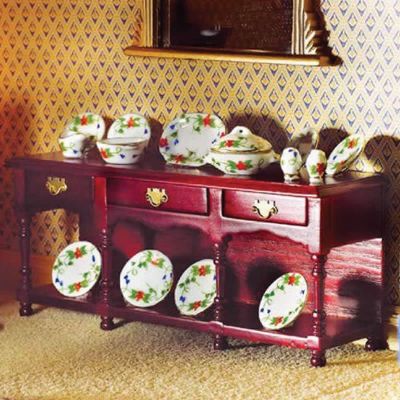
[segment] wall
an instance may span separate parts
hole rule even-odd
[[[400,0],[321,0],[321,5],[331,34],[330,43],[343,60],[343,66],[331,68],[314,68],[237,63],[136,58],[124,56],[122,49],[131,43],[140,25],[139,0],[67,0],[0,0],[0,188],[0,247],[12,249],[17,247],[17,229],[12,210],[12,174],[3,168],[5,159],[17,154],[57,151],[57,138],[69,117],[84,110],[92,110],[112,119],[128,110],[140,111],[155,121],[156,129],[182,111],[211,111],[221,116],[230,128],[239,123],[244,124],[273,141],[276,150],[281,150],[291,135],[308,125],[321,130],[322,146],[328,152],[347,133],[362,133],[369,141],[364,153],[354,166],[357,170],[384,172],[391,182],[388,191],[388,215],[386,223],[387,262],[390,278],[390,301],[399,303],[400,193],[400,161],[399,154],[400,120]],[[59,212],[48,213],[34,221],[33,249],[37,254],[56,254],[65,244],[64,232],[69,240],[74,234],[74,217]]]

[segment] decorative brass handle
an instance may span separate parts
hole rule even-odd
[[[272,217],[274,215],[278,214],[278,209],[276,206],[275,201],[265,200],[255,200],[252,207],[253,212],[257,214],[260,218],[264,219],[268,219]]]
[[[146,197],[146,199],[151,205],[152,206],[156,208],[160,206],[162,203],[166,203],[168,200],[168,196],[165,189],[151,188],[147,188]]]
[[[67,191],[68,187],[66,183],[65,178],[53,177],[47,177],[46,185],[45,185],[51,195],[56,196],[63,192]]]

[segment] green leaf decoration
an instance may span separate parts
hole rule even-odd
[[[63,142],[60,142],[60,145],[61,151],[65,152],[66,150],[67,152],[67,148]]]

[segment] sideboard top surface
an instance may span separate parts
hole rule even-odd
[[[306,173],[301,180],[295,183],[285,183],[278,163],[271,165],[260,174],[251,177],[225,175],[209,165],[198,168],[182,167],[166,164],[160,157],[150,156],[144,158],[140,163],[133,165],[117,165],[105,164],[101,158],[92,156],[86,159],[65,159],[60,152],[31,155],[12,158],[6,162],[6,166],[31,171],[39,170],[46,171],[49,175],[56,174],[70,174],[86,176],[119,177],[142,179],[149,179],[161,182],[165,180],[187,185],[213,187],[227,189],[239,189],[253,191],[270,191],[312,197],[321,197],[330,196],[353,190],[357,188],[374,185],[379,186],[385,184],[383,175],[350,171],[335,177],[326,177],[324,184],[316,186],[310,185]]]

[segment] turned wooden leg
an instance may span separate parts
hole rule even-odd
[[[388,349],[388,343],[386,339],[379,338],[373,337],[369,337],[371,338],[368,338],[366,343],[365,346],[365,350],[368,351],[373,351],[384,350]]]
[[[27,213],[19,216],[18,220],[19,224],[20,248],[21,259],[20,276],[20,284],[18,292],[18,299],[20,303],[20,307],[19,312],[20,316],[29,316],[33,314],[32,305],[30,298],[30,291],[32,287],[31,277],[30,256],[30,217]]]
[[[369,337],[368,335],[367,341],[365,345],[365,350],[368,351],[373,351],[384,350],[388,349],[387,334],[386,330],[383,324],[379,323],[379,325],[378,323]]]
[[[214,261],[216,268],[216,282],[217,294],[214,303],[214,320],[223,323],[223,305],[224,283],[224,272],[222,259],[223,257],[223,246],[218,243],[214,243]],[[224,350],[228,347],[228,343],[226,337],[217,333],[214,337],[214,350]]]
[[[100,326],[102,330],[107,331],[113,330],[116,326],[114,322],[113,323],[113,318],[108,316],[101,316],[101,321]]]
[[[325,333],[325,329],[326,315],[324,311],[324,287],[325,275],[326,275],[324,266],[326,261],[326,257],[321,255],[313,254],[311,258],[314,263],[312,272],[314,293],[312,319],[313,317],[313,335],[320,338],[324,337]],[[315,367],[323,367],[326,363],[325,353],[324,349],[312,350],[311,365]]]
[[[312,356],[310,361],[312,366],[315,367],[322,367],[326,365],[326,362],[325,351],[312,350]]]
[[[102,275],[100,283],[100,298],[102,309],[103,315],[101,315],[101,321],[100,326],[102,330],[112,330],[115,326],[113,322],[113,319],[108,313],[109,308],[112,304],[112,291],[114,284],[112,277],[111,252],[109,235],[107,229],[103,229],[101,232],[101,237],[102,263]]]

